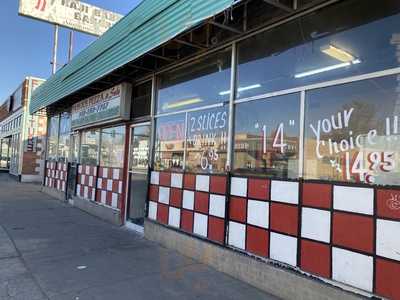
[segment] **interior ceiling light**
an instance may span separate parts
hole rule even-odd
[[[260,88],[261,86],[261,84],[253,84],[255,85],[251,85],[244,87],[240,87],[238,88],[238,92],[241,92],[257,88]],[[223,91],[218,94],[221,95],[221,96],[230,94],[230,91]]]
[[[169,109],[179,108],[180,107],[197,103],[201,102],[203,101],[199,98],[189,98],[191,99],[187,99],[176,102],[171,103],[167,103],[163,106],[164,110]]]
[[[356,58],[355,56],[348,52],[335,46],[331,45],[329,45],[329,46],[321,48],[321,51],[326,54],[342,62],[351,62],[355,60]]]

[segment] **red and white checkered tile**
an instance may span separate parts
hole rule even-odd
[[[84,199],[88,200],[95,201],[96,186],[97,176],[97,166],[82,165],[78,165],[78,174],[76,192],[77,196]]]
[[[121,208],[121,204],[123,191],[123,170],[119,168],[115,168],[99,167],[98,173],[97,184],[97,194],[96,201],[102,204],[113,208],[117,210]]]
[[[186,174],[163,172],[158,172],[154,171],[151,174],[149,193],[149,218],[170,226],[214,241],[220,243],[224,243],[225,239],[225,230],[226,176],[217,176]]]
[[[51,162],[46,162],[46,167],[45,186],[56,189],[59,191],[64,192],[66,191],[67,169],[67,164],[63,163]]]

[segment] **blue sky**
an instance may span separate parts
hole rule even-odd
[[[0,104],[16,89],[26,76],[33,76],[47,79],[51,74],[50,58],[52,53],[53,37],[54,27],[50,24],[20,16],[18,16],[18,0],[1,0],[0,15]],[[117,12],[121,14],[125,15],[138,4],[142,0],[84,0],[84,2]],[[67,59],[68,39],[69,31],[61,28],[59,37],[60,41],[58,55],[58,63],[64,64]],[[74,43],[74,55],[86,47],[95,40],[95,37],[88,35],[76,32]]]

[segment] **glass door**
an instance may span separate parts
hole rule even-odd
[[[149,161],[150,135],[150,124],[139,124],[141,125],[136,125],[131,128],[131,137],[129,161],[130,163],[128,181],[129,189],[127,211],[127,219],[136,225],[143,226],[145,214],[145,206],[147,197],[148,185]]]
[[[8,170],[10,166],[10,150],[11,138],[9,137],[5,138],[4,137],[1,141],[0,150],[0,168]]]

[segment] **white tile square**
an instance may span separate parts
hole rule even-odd
[[[169,204],[170,190],[170,188],[166,187],[160,187],[159,190],[159,201],[160,203]]]
[[[196,190],[199,191],[209,192],[209,187],[210,177],[206,175],[196,175]]]
[[[107,194],[107,192],[103,190],[101,192],[101,202],[102,204],[106,204]]]
[[[245,249],[246,233],[246,226],[243,224],[230,221],[229,223],[228,234],[228,244],[237,248],[241,249]]]
[[[372,292],[373,284],[373,257],[364,255],[358,253],[334,247],[332,249],[332,278],[337,281],[354,286],[367,291]]]
[[[97,187],[101,189],[102,187],[102,180],[103,179],[99,178],[97,180]]]
[[[83,185],[85,185],[85,183],[86,175],[81,175],[81,182],[79,182]]]
[[[346,187],[348,186],[334,186],[333,205],[334,209],[339,210],[352,212],[370,215],[373,215],[374,209],[374,192],[372,188]]]
[[[94,177],[93,176],[89,176],[88,186],[89,185],[91,187],[93,187],[93,181]]]
[[[88,199],[89,198],[88,195],[88,186],[84,186],[84,198]]]
[[[400,222],[378,219],[377,222],[376,245],[376,249],[377,255],[395,260],[400,261]]]
[[[299,200],[299,186],[298,182],[280,181],[274,181],[274,179],[271,183],[271,200],[273,201],[286,203],[293,204],[298,204]]]
[[[210,194],[209,205],[209,213],[210,215],[222,218],[226,217],[225,216],[225,196]]]
[[[243,197],[247,197],[247,178],[232,177],[231,180],[231,195]]]
[[[107,179],[107,191],[112,191],[113,180],[111,179]]]
[[[301,233],[302,237],[308,238],[314,240],[320,241],[328,243],[330,242],[331,218],[331,213],[328,211],[318,209],[308,208],[302,208],[302,216]]]
[[[194,192],[192,191],[184,190],[183,193],[183,201],[182,206],[184,209],[193,210],[194,208]]]
[[[252,200],[248,200],[247,215],[247,223],[253,225],[265,228],[268,228],[269,224],[269,202]]]
[[[171,187],[178,188],[182,188],[183,178],[183,174],[176,173],[172,173],[171,176]]]
[[[108,173],[109,169],[107,168],[103,168],[102,178],[103,177],[104,178],[108,178]]]
[[[112,201],[111,205],[113,208],[117,208],[118,206],[118,194],[116,193],[112,193]]]
[[[113,179],[115,180],[119,180],[120,178],[120,169],[113,169]]]
[[[81,174],[82,174],[82,165],[79,165],[78,168],[78,173]]]
[[[121,181],[119,181],[118,188],[118,193],[122,194],[123,186],[123,182]]]
[[[180,209],[172,207],[170,207],[169,210],[168,224],[173,227],[178,228],[180,228],[180,215],[181,217]]]
[[[151,184],[158,185],[159,185],[159,172],[157,172],[153,171],[152,173],[151,171]]]
[[[86,175],[90,175],[90,166],[86,166],[85,173]]]
[[[194,224],[193,231],[194,233],[204,237],[207,237],[208,225],[208,216],[203,214],[195,213],[194,216]]]
[[[297,238],[272,232],[271,231],[270,240],[270,258],[290,265],[295,266],[297,265]]]
[[[155,202],[150,201],[149,204],[149,209],[148,216],[150,219],[155,220],[157,219],[157,203]]]

